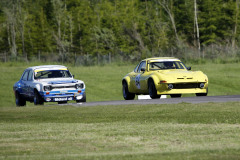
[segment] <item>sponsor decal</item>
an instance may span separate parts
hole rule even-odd
[[[62,98],[56,98],[53,100],[58,101],[67,101],[69,99],[66,97]]]
[[[47,102],[51,101],[51,98],[46,98],[46,101],[49,101]]]
[[[152,62],[156,62],[155,61],[159,62],[163,62],[167,61],[165,62],[170,61],[180,61],[177,59],[156,59],[152,60]]]
[[[38,69],[34,70],[34,72],[47,71],[60,70],[68,70],[66,68],[63,68],[59,69]]]

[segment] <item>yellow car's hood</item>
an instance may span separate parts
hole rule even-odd
[[[155,71],[155,75],[156,74],[163,80],[167,80],[167,81],[172,83],[173,82],[184,82],[182,81],[191,82],[196,81],[201,82],[199,81],[205,82],[207,78],[205,74],[202,73],[204,72],[198,71],[193,71],[181,70],[177,70],[173,69],[175,70],[163,70]]]

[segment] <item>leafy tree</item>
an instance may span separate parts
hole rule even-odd
[[[201,0],[200,3],[199,8],[200,12],[199,16],[200,36],[202,43],[206,45],[213,44],[211,43],[225,42],[229,40],[231,36],[234,19],[233,12],[234,14],[233,2],[229,0]]]
[[[72,60],[73,55],[104,55],[109,53],[124,56],[128,59],[134,60],[152,56],[163,56],[183,53],[184,48],[197,48],[199,51],[211,45],[216,45],[229,46],[235,48],[239,47],[240,43],[239,16],[239,0],[196,0],[192,1],[186,0],[113,0],[44,0],[38,1],[34,0],[0,0],[0,53],[6,52],[13,57],[21,56],[27,60],[36,57],[42,58],[53,54],[60,60],[65,61]]]
[[[174,12],[176,24],[176,27],[178,31],[178,34],[180,34],[182,38],[183,40],[183,38],[189,43],[192,45],[195,45],[193,44],[194,40],[194,11],[193,7],[194,3],[192,1],[184,0],[177,0],[179,1],[174,1]]]

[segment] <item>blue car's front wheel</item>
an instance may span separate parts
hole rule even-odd
[[[78,100],[76,100],[77,103],[84,102],[86,102],[86,93],[84,91],[82,99]]]
[[[34,93],[34,104],[37,105],[43,105],[44,103],[43,99],[38,92],[38,91],[35,90]]]
[[[26,100],[19,94],[20,93],[16,91],[15,96],[15,100],[16,106],[19,106],[17,107],[21,106],[25,106],[26,104]]]

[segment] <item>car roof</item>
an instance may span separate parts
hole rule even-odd
[[[39,70],[53,70],[62,69],[66,70],[67,68],[67,67],[60,65],[43,65],[39,66],[33,66],[26,69]]]
[[[155,57],[151,58],[143,59],[146,61],[181,61],[177,58],[173,57]]]

